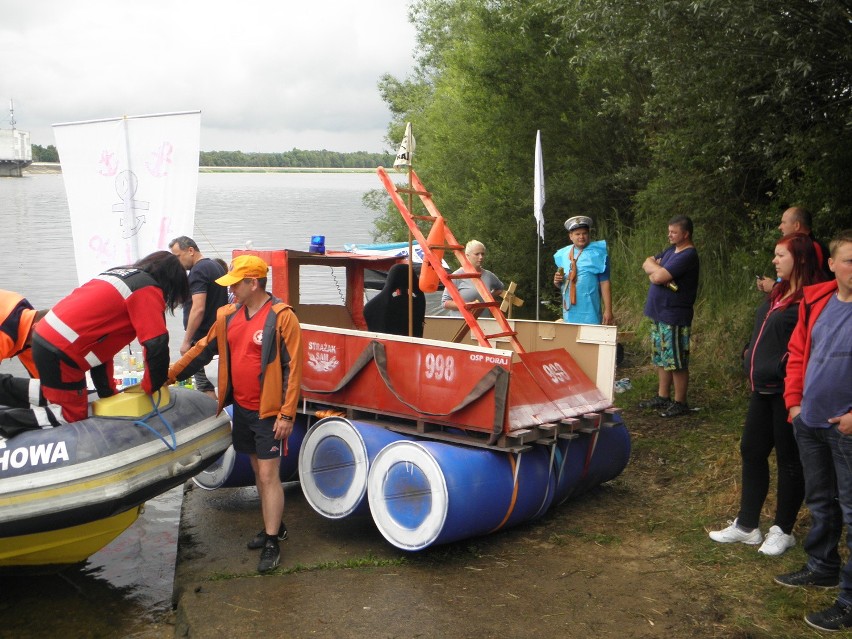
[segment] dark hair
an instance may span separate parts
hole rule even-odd
[[[168,247],[171,247],[175,244],[179,244],[178,245],[181,250],[185,250],[189,248],[193,248],[194,250],[199,251],[199,248],[196,243],[193,239],[187,236],[180,236],[175,238],[169,242]]]
[[[669,226],[676,225],[680,227],[683,232],[687,232],[689,234],[689,238],[692,239],[693,233],[693,224],[692,220],[688,216],[682,215],[676,215],[669,220],[668,223]]]
[[[132,267],[147,273],[156,281],[158,286],[162,289],[167,308],[173,313],[177,307],[181,305],[189,299],[190,295],[187,274],[177,257],[169,251],[161,250],[150,254],[134,263]]]
[[[224,269],[224,270],[226,274],[229,270],[228,264],[221,258],[217,257],[212,259]]]
[[[793,216],[793,221],[797,221],[804,227],[809,230],[812,228],[812,215],[808,210],[800,206],[791,206],[789,209]]]
[[[789,280],[783,280],[774,286],[770,294],[770,304],[774,304],[790,291],[792,279],[798,284],[795,292],[780,303],[780,307],[784,308],[801,300],[803,295],[803,287],[821,282],[826,279],[814,246],[814,241],[807,235],[803,233],[792,233],[784,236],[776,242],[776,247],[783,244],[790,252],[793,259],[793,268]]]

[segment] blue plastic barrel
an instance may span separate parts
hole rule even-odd
[[[193,478],[194,483],[203,489],[212,490],[217,488],[254,486],[256,482],[248,454],[236,452],[231,444],[219,459]],[[308,416],[301,414],[297,414],[292,433],[287,441],[287,455],[281,457],[280,469],[279,473],[282,483],[296,480],[298,476],[298,461],[300,449],[307,430]],[[231,405],[224,408],[232,416]]]
[[[417,551],[429,546],[488,533],[541,516],[549,507],[554,497],[555,476],[551,471],[551,456],[548,447],[536,446],[522,454],[516,454],[438,442],[414,441],[399,441],[386,446],[376,457],[370,469],[368,481],[368,500],[373,518],[382,535],[393,545],[404,550]]]
[[[554,467],[557,479],[554,503],[558,505],[563,503],[568,499],[579,495],[594,487],[611,480],[618,476],[628,464],[631,448],[630,436],[620,416],[616,414],[609,417],[612,426],[604,426],[593,433],[579,433],[576,439],[560,439],[558,444],[554,461]]]
[[[411,439],[406,436],[372,424],[350,420],[340,417],[327,417],[315,423],[307,433],[300,450],[298,468],[303,493],[308,503],[319,513],[329,519],[338,519],[368,512],[366,493],[369,467],[376,455],[387,445],[393,442]]]

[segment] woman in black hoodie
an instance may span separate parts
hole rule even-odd
[[[712,540],[722,543],[739,542],[752,545],[762,544],[758,552],[776,557],[796,544],[792,531],[804,497],[804,478],[792,427],[788,422],[783,396],[788,342],[796,324],[803,287],[824,280],[812,240],[802,233],[783,236],[776,244],[774,262],[779,281],[757,311],[753,333],[744,355],[744,367],[752,390],[740,447],[742,459],[742,481],[740,510],[735,520],[726,529],[709,532]],[[774,521],[765,539],[759,528],[760,513],[769,490],[770,477],[768,457],[774,447],[778,470],[776,511]]]

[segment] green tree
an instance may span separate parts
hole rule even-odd
[[[549,266],[551,253],[565,243],[564,219],[580,212],[594,216],[600,224],[630,216],[631,198],[644,183],[648,159],[638,125],[641,103],[622,84],[641,85],[647,79],[625,73],[604,59],[597,62],[597,70],[605,70],[626,99],[616,108],[600,109],[606,90],[572,64],[583,38],[569,33],[567,24],[557,19],[561,11],[518,0],[422,0],[414,5],[412,14],[418,28],[418,69],[405,81],[386,76],[379,87],[394,116],[387,141],[392,144],[401,140],[405,121],[412,121],[417,145],[415,169],[435,196],[436,202],[461,242],[476,236],[488,246],[491,264],[499,264],[501,279],[521,281],[529,298],[535,287],[537,236],[532,215],[533,155],[536,129],[542,132],[548,190],[545,213],[547,241],[541,263]],[[400,226],[383,222],[382,228],[392,232]]]
[[[36,144],[32,144],[32,158],[34,162],[59,162],[59,156],[56,147],[53,145],[48,145],[46,148]]]
[[[201,166],[222,167],[296,167],[319,168],[371,168],[392,162],[392,156],[385,153],[369,153],[361,151],[348,153],[324,151],[305,151],[294,148],[290,151],[278,153],[244,153],[240,151],[201,151],[199,160]]]
[[[852,143],[852,15],[849,3],[841,0],[794,0],[782,3],[771,0],[604,0],[592,4],[551,0],[551,8],[567,10],[563,20],[575,31],[591,35],[583,60],[625,56],[625,65],[638,61],[654,88],[642,100],[644,131],[653,157],[652,178],[636,200],[637,212],[646,218],[664,212],[690,212],[699,223],[712,223],[727,241],[773,232],[781,210],[795,201],[815,210],[818,228],[827,235],[852,220],[852,189],[844,168],[849,165]]]

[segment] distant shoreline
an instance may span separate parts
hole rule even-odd
[[[203,166],[199,168],[199,173],[370,173],[375,172],[375,168],[335,168],[287,167],[217,167]],[[61,163],[38,162],[23,169],[23,174],[62,174]]]

